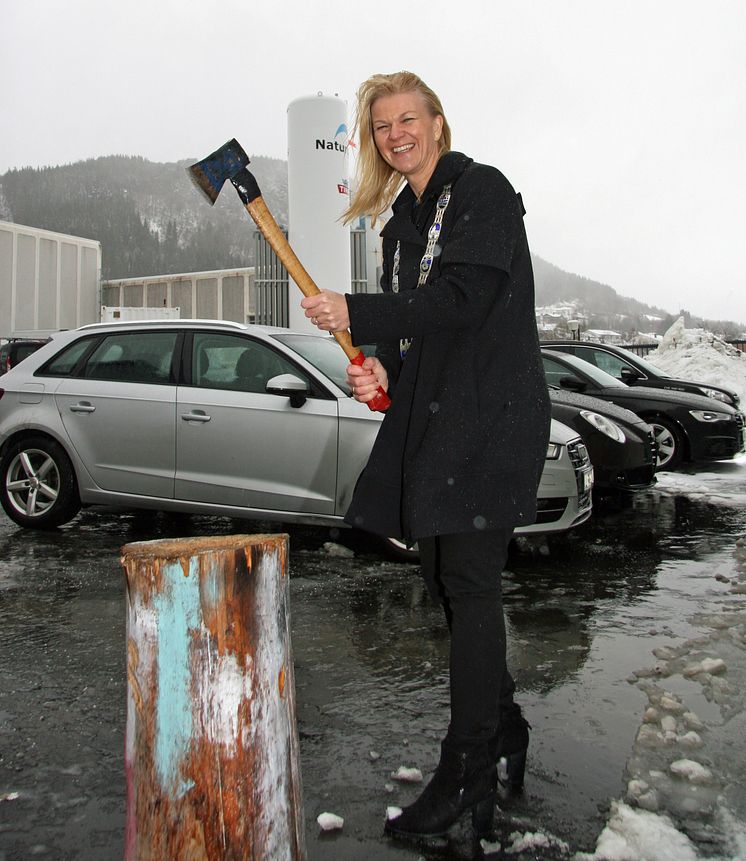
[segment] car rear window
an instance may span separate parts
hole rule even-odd
[[[125,382],[155,384],[169,384],[174,350],[178,332],[138,332],[118,332],[102,339],[87,360],[82,374],[85,378]]]
[[[94,339],[90,337],[79,339],[70,344],[62,350],[42,367],[37,373],[41,375],[65,377],[70,376],[81,358],[91,345]]]

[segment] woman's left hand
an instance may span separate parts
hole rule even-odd
[[[305,316],[310,319],[313,324],[322,330],[333,332],[348,329],[350,325],[347,303],[344,295],[333,291],[322,290],[319,294],[304,298],[301,302],[301,307],[305,309]]]

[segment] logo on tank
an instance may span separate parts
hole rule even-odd
[[[347,125],[342,122],[338,127],[331,139],[319,138],[315,139],[315,148],[318,150],[328,150],[346,153],[348,146],[355,146],[353,142],[349,140],[349,135]]]

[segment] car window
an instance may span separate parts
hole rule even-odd
[[[617,348],[620,352],[630,357],[629,362],[632,363],[639,369],[651,377],[660,376],[663,372],[651,362],[624,348]]]
[[[560,387],[560,378],[571,378],[583,382],[581,378],[563,365],[547,356],[542,357],[547,384],[553,386]]]
[[[86,351],[90,348],[93,338],[87,337],[78,339],[66,347],[44,365],[37,373],[41,375],[58,376],[63,377],[71,375],[74,369]]]
[[[622,368],[632,369],[631,365],[624,361],[620,358],[604,350],[592,348],[578,347],[575,354],[580,358],[594,365],[604,371],[619,379],[622,379]]]
[[[266,394],[266,384],[271,378],[281,374],[293,374],[308,382],[308,378],[296,366],[266,345],[253,339],[235,335],[196,332],[193,337],[192,354],[192,384],[200,387]]]
[[[171,369],[177,332],[136,332],[119,332],[104,337],[88,359],[82,374],[85,378],[126,382],[157,384],[168,384],[171,380]]]
[[[43,345],[39,343],[29,343],[27,344],[21,344],[17,346],[16,355],[14,360],[16,364],[31,355]]]
[[[300,354],[305,360],[317,368],[337,385],[341,389],[350,396],[351,391],[347,383],[346,369],[350,361],[337,342],[331,337],[327,338],[316,335],[284,334],[272,336],[288,347]],[[367,355],[373,352],[364,351]]]
[[[569,354],[563,357],[562,365],[565,369],[563,376],[576,376],[581,380],[590,378],[596,386],[607,388],[628,388],[627,384],[618,379],[599,368],[577,356]],[[552,358],[542,351],[544,358]]]

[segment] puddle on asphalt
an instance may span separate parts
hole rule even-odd
[[[741,691],[746,689],[746,659],[737,621],[726,630],[712,625],[729,613],[744,612],[745,595],[731,591],[740,571],[733,555],[735,539],[746,532],[744,508],[711,503],[700,490],[689,496],[679,486],[641,494],[627,508],[602,507],[588,524],[568,535],[544,541],[522,542],[510,556],[504,589],[510,665],[519,689],[518,697],[533,727],[525,795],[501,799],[495,837],[505,850],[528,832],[545,834],[548,846],[492,855],[496,858],[569,858],[577,850],[592,852],[615,799],[628,799],[628,781],[661,772],[658,797],[675,808],[676,823],[704,858],[727,857],[727,826],[709,809],[684,814],[694,792],[675,793],[669,770],[677,743],[639,744],[644,714],[658,688],[680,699],[706,726],[701,747],[686,754],[708,764],[736,821],[746,822],[746,785],[734,763],[743,761],[746,745]],[[0,629],[5,633],[0,688],[0,798],[18,791],[17,799],[0,801],[0,856],[100,858],[121,856],[124,818],[123,742],[125,697],[123,583],[118,550],[125,543],[159,537],[287,529],[218,518],[88,512],[64,529],[44,534],[25,533],[0,520]],[[448,718],[447,675],[448,635],[440,610],[430,604],[416,567],[382,560],[367,541],[321,529],[291,530],[291,613],[309,861],[403,858],[482,858],[464,826],[442,845],[403,847],[382,838],[385,807],[405,805],[419,790],[390,777],[403,764],[431,773]],[[652,650],[677,646],[697,638],[710,638],[689,650],[693,659],[703,651],[723,654],[734,689],[727,695],[673,672],[666,677],[633,675],[657,664]],[[337,813],[346,820],[341,834],[320,835],[314,819],[322,812]],[[355,559],[332,556],[322,548],[331,539],[354,548]],[[728,481],[717,475],[718,492],[727,495]]]

